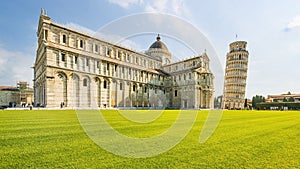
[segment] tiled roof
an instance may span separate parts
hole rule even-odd
[[[8,89],[17,88],[14,86],[0,86],[0,90],[4,89]]]

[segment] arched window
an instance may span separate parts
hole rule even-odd
[[[120,83],[120,90],[124,89],[123,88],[123,83]]]
[[[87,84],[87,79],[83,79],[83,86],[85,86],[86,88]]]
[[[79,40],[79,44],[80,48],[83,48],[83,40]]]
[[[95,52],[98,52],[98,45],[96,44],[95,43],[94,48]]]
[[[136,89],[136,86],[134,84],[133,86],[133,91],[137,90]]]
[[[108,81],[104,80],[103,87],[105,90],[107,87],[107,82]]]
[[[66,58],[64,53],[61,53],[61,59],[64,63],[65,62],[65,58]]]
[[[65,39],[67,39],[65,34],[63,34],[62,38],[62,42],[65,43],[66,43],[67,40]]]
[[[121,52],[119,50],[117,54],[117,59],[121,59]]]
[[[106,47],[106,56],[110,56],[110,52],[111,52],[109,48]]]

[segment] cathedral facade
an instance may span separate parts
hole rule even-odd
[[[159,35],[147,51],[143,52],[137,52],[127,48],[101,40],[81,32],[66,27],[51,21],[51,19],[42,12],[40,17],[37,34],[38,40],[38,46],[34,68],[34,93],[35,105],[51,108],[58,108],[63,107],[72,109],[81,108],[166,108],[182,109],[213,108],[214,77],[209,68],[209,59],[206,53],[192,58],[177,62],[170,61],[172,56],[167,47],[161,40]]]

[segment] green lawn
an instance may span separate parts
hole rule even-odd
[[[14,111],[0,110],[0,168],[299,168],[300,164],[300,112],[294,111],[224,111],[222,119],[217,129],[207,142],[200,144],[199,139],[200,132],[205,122],[209,111],[200,111],[194,126],[189,134],[176,146],[167,152],[151,158],[142,158],[138,159],[121,157],[108,152],[99,147],[86,135],[77,119],[76,112],[71,110],[59,111]],[[158,119],[151,123],[145,124],[140,124],[126,120],[115,111],[104,111],[104,118],[118,131],[129,136],[136,137],[149,137],[157,135],[167,130],[172,124],[178,115],[176,111],[166,111]]]

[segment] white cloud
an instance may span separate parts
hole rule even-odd
[[[169,13],[177,15],[183,15],[184,13],[188,13],[188,11],[185,6],[183,0],[153,0],[151,1],[146,1],[148,2],[145,7],[145,11],[148,12],[158,12]]]
[[[147,12],[166,12],[167,6],[167,4],[168,0],[157,0],[159,1],[154,0],[152,1],[151,1],[146,5],[145,10]]]
[[[132,5],[140,5],[141,8],[146,12],[156,12],[169,13],[177,15],[181,15],[184,13],[189,13],[184,4],[184,0],[149,0],[145,1],[141,0],[109,0],[110,3],[116,4],[120,6],[125,9],[131,8],[129,7]]]
[[[16,85],[17,80],[18,81],[26,81],[30,84],[32,85],[33,75],[33,71],[31,67],[33,66],[34,60],[34,55],[17,51],[11,51],[7,50],[2,47],[0,47],[0,79],[1,85]]]
[[[293,17],[292,21],[289,22],[287,26],[287,29],[292,29],[300,26],[300,14],[298,15],[294,17]]]
[[[125,9],[129,8],[130,5],[143,3],[143,0],[109,0],[110,3],[116,4],[122,7],[122,8],[126,8]]]

